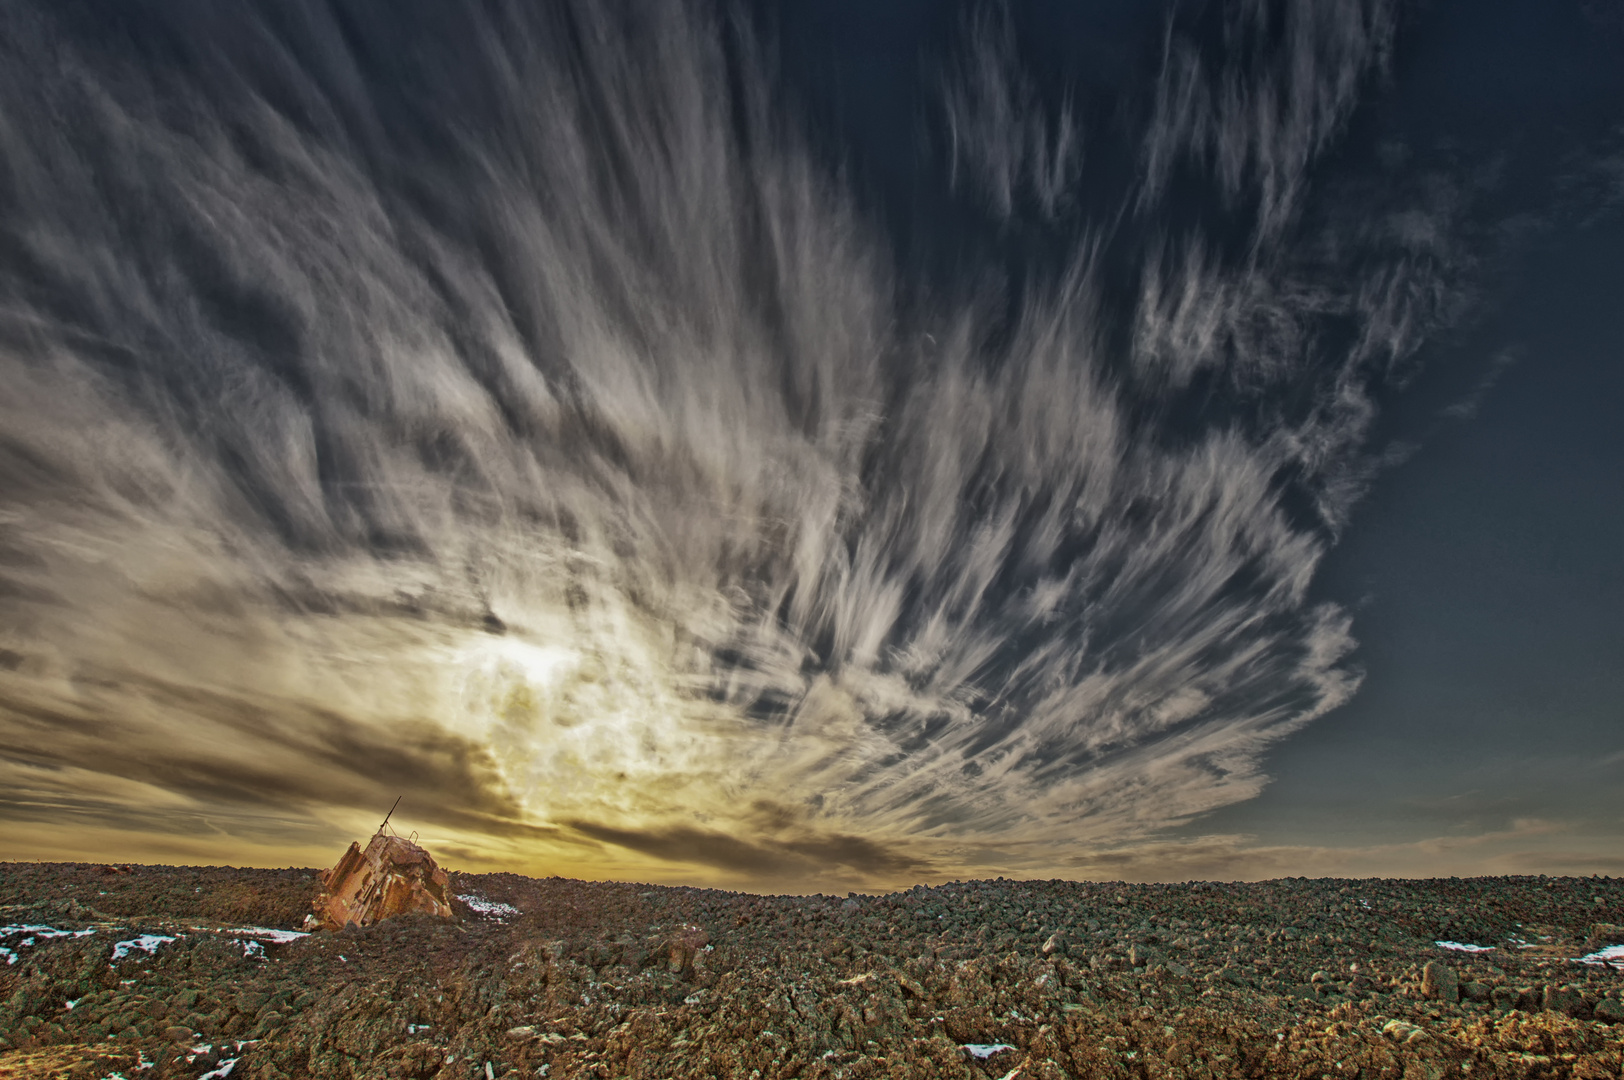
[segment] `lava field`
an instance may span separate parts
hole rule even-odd
[[[877,896],[765,896],[692,888],[454,873],[457,919],[404,918],[341,933],[300,933],[316,884],[314,870],[0,863],[0,1078],[436,1078],[440,1080],[711,1077],[746,1080],[930,1077],[997,1080],[1248,1077],[1342,1078],[1624,1077],[1624,947],[1624,880],[1524,877],[1415,880],[1306,880],[1158,885],[1005,880],[958,882]]]

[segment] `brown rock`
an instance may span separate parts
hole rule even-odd
[[[1610,923],[1599,922],[1591,925],[1588,936],[1587,943],[1591,948],[1598,948],[1610,945],[1624,943],[1624,926]]]
[[[710,943],[709,933],[701,927],[686,924],[679,927],[657,946],[657,951],[666,956],[668,969],[671,973],[690,976],[704,971],[705,947]]]
[[[1589,1018],[1590,1010],[1580,991],[1572,986],[1561,987],[1547,986],[1544,991],[1541,1007],[1546,1011],[1559,1013],[1579,1019]]]
[[[1428,961],[1422,970],[1422,993],[1427,998],[1451,1003],[1458,1001],[1459,991],[1457,975],[1453,969],[1436,961]]]

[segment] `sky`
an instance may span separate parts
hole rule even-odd
[[[413,0],[3,0],[0,4],[0,858],[325,866],[388,810],[452,868],[804,892],[884,889],[974,877],[1160,880],[1624,872],[1624,423],[1624,2],[1276,0],[1056,3]]]

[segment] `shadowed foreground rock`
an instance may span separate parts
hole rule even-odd
[[[1022,1080],[1233,1077],[1373,1080],[1619,1077],[1624,1071],[1624,973],[1595,956],[1597,927],[1624,922],[1624,881],[1530,878],[1157,885],[984,881],[915,889],[883,897],[763,897],[707,890],[488,875],[454,875],[456,922],[415,915],[336,933],[294,934],[315,883],[308,871],[140,867],[114,877],[82,865],[0,864],[5,946],[17,961],[0,960],[0,1076],[197,1078],[235,1061],[229,1077],[478,1080],[488,1077],[862,1080],[881,1077]],[[260,928],[217,921],[222,910],[260,912]]]

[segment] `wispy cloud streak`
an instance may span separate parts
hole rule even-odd
[[[950,162],[949,184],[957,186],[962,178],[975,187],[999,217],[1009,218],[1021,203],[1027,203],[1043,217],[1054,218],[1065,210],[1079,179],[1083,161],[1082,132],[1068,102],[1062,102],[1052,119],[1036,88],[1020,73],[1013,31],[1006,12],[979,10],[966,27],[967,50],[962,60],[944,80],[941,91]]]
[[[1386,5],[1242,4],[1229,28],[1249,61],[1211,73],[1174,23],[1142,144],[1143,174],[1115,205],[1077,210],[1075,253],[1003,319],[984,306],[932,307],[891,263],[884,236],[797,141],[754,62],[749,30],[674,4],[486,5],[477,12],[405,5],[395,27],[347,22],[314,2],[198,14],[154,7],[140,33],[173,64],[120,53],[67,22],[13,5],[0,33],[0,227],[0,754],[15,767],[58,772],[93,805],[85,775],[199,806],[260,805],[344,825],[408,786],[446,834],[590,867],[629,853],[764,878],[832,872],[877,880],[953,871],[967,847],[1019,836],[1032,866],[1059,866],[1068,844],[1127,842],[1258,791],[1262,751],[1354,692],[1349,619],[1307,593],[1323,549],[1366,480],[1370,392],[1450,310],[1452,264],[1395,229],[1314,209],[1309,165],[1348,115],[1393,31]],[[945,111],[956,154],[995,216],[1056,217],[1084,163],[1065,104],[1046,119],[997,24],[976,21]],[[1239,245],[1199,226],[1107,235],[1128,208],[1152,216],[1178,169],[1192,170],[1247,227]],[[1126,246],[1141,289],[1126,301],[1103,287],[1101,252]],[[1220,377],[1213,408],[1187,409],[1202,372]]]

